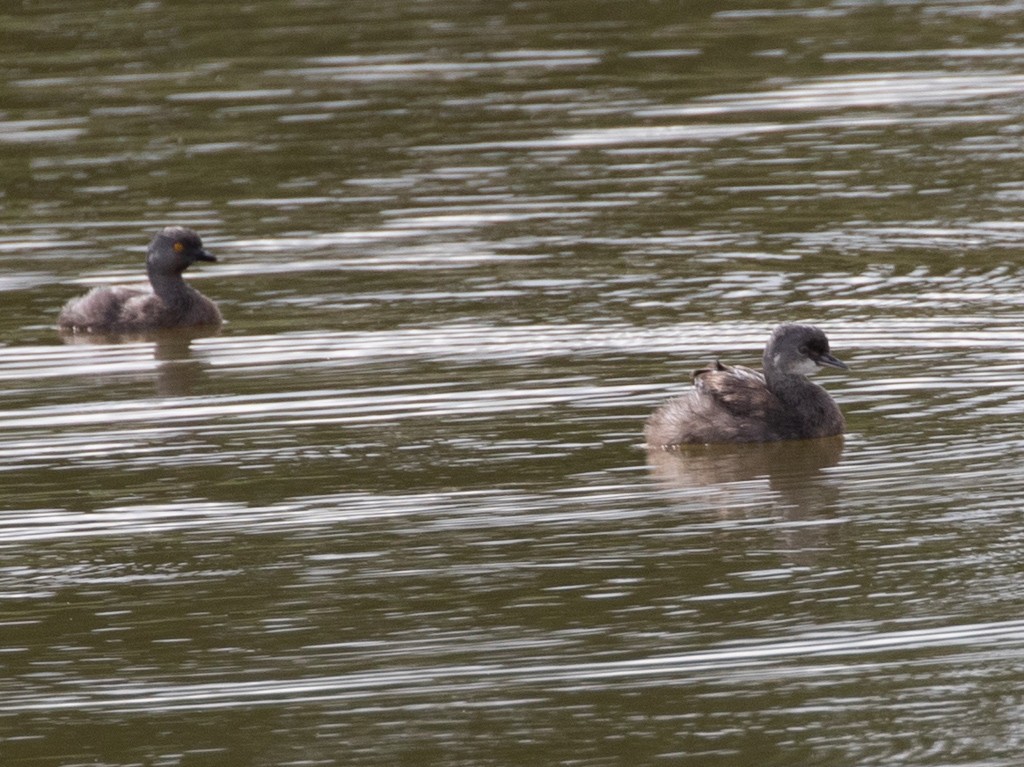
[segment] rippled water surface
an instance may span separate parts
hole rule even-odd
[[[1024,746],[1024,575],[1020,566],[1024,485],[1024,272],[1021,267],[1024,131],[1024,7],[1018,3],[749,0],[737,3],[469,2],[81,2],[13,4],[0,10],[0,607],[0,762],[4,765],[752,765],[1017,765]],[[771,326],[786,319],[819,323],[851,370],[820,376],[848,417],[846,439],[647,454],[640,446],[645,416],[713,358],[755,366]],[[218,302],[228,322],[219,332],[113,339],[62,339],[53,327],[60,305],[94,285],[138,281],[152,231],[171,222],[194,226],[221,261],[190,269],[190,281]]]

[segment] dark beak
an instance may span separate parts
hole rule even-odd
[[[845,363],[829,354],[823,354],[817,359],[817,363],[821,366],[828,366],[846,370],[850,367]]]
[[[217,258],[213,255],[206,251],[200,248],[195,254],[195,260],[200,261],[212,262],[216,262]]]

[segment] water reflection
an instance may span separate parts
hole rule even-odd
[[[693,445],[674,450],[648,449],[648,463],[652,476],[663,487],[680,495],[669,495],[670,501],[681,512],[706,514],[710,509],[724,520],[740,520],[769,514],[780,522],[773,527],[780,546],[793,561],[806,565],[816,560],[816,551],[821,548],[840,502],[842,482],[825,471],[839,464],[844,448],[844,437],[838,436],[819,439],[731,445]]]
[[[0,117],[0,268],[0,529],[3,656],[0,709],[5,764],[333,764],[513,764],[854,765],[1017,764],[1021,749],[1014,722],[1022,683],[1020,529],[1024,274],[1019,267],[1022,64],[1017,3],[942,2],[656,3],[642,10],[595,0],[498,4],[463,0],[313,2],[80,2],[1,10],[4,113]],[[783,314],[820,321],[872,376],[829,380],[851,427],[846,441],[696,448],[644,457],[635,449],[644,416],[677,383],[679,358],[707,360],[729,348],[760,355],[764,329]],[[185,218],[246,256],[217,271],[232,323],[221,337],[55,338],[51,320],[73,280],[113,284],[138,275],[100,257],[163,222]]]
[[[666,488],[715,490],[723,514],[749,506],[752,499],[759,498],[760,493],[751,494],[751,482],[761,479],[784,506],[801,515],[828,506],[835,502],[835,489],[824,470],[839,464],[845,440],[840,436],[820,439],[770,442],[736,445],[702,445],[684,446],[676,450],[648,449],[647,454],[652,476]]]
[[[801,485],[822,475],[824,469],[837,465],[844,449],[844,437],[839,436],[820,439],[780,441],[736,445],[732,444],[687,445],[673,450],[648,449],[648,462],[654,477],[669,487],[691,488],[740,482],[756,478],[767,478],[774,489],[782,490]]]
[[[120,334],[59,332],[61,339],[68,345],[90,345],[104,347],[133,344],[152,344],[155,367],[155,394],[163,396],[183,396],[192,394],[202,381],[209,363],[207,359],[195,355],[192,346],[194,340],[220,335],[220,326],[197,326],[193,327]]]

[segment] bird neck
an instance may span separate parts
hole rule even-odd
[[[190,290],[180,273],[159,272],[147,265],[148,277],[155,294],[168,303],[177,303],[188,300]]]
[[[814,383],[806,376],[799,373],[785,373],[769,367],[764,370],[765,381],[768,389],[785,403],[812,402],[817,399],[824,390],[818,385]]]

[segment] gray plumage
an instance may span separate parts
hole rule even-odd
[[[736,442],[761,442],[834,436],[842,433],[846,423],[838,407],[826,390],[806,378],[824,365],[845,369],[847,365],[831,355],[827,336],[815,326],[786,323],[775,328],[764,351],[763,373],[739,366],[731,367],[719,363],[695,373],[693,389],[666,402],[651,415],[644,430],[648,447],[669,448],[685,444]]]
[[[63,308],[58,319],[58,326],[62,331],[104,333],[129,333],[172,328],[221,324],[222,317],[216,304],[184,281],[182,274],[191,264],[200,261],[215,262],[216,258],[203,249],[198,233],[184,227],[170,226],[158,233],[149,245],[146,265],[152,292],[120,286],[94,288],[83,296],[70,300]]]

